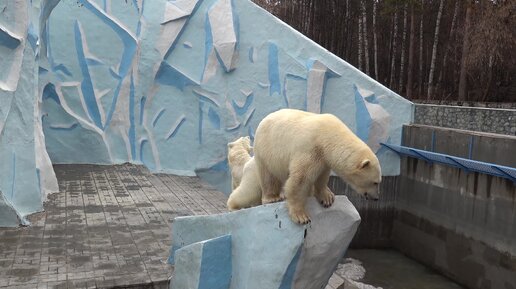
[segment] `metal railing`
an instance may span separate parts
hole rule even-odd
[[[504,178],[508,179],[516,183],[516,168],[498,165],[496,164],[472,160],[439,153],[431,152],[403,146],[381,143],[381,145],[395,152],[401,156],[407,156],[425,160],[428,164],[436,163],[443,164],[459,168],[467,172],[477,172]]]

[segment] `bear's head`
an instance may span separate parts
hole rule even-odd
[[[355,167],[350,175],[346,178],[346,182],[358,193],[362,195],[367,199],[378,200],[379,198],[379,185],[381,181],[381,168],[378,160],[374,154],[371,156],[366,157],[358,160]]]
[[[251,140],[247,135],[246,137],[242,137],[232,142],[228,143],[228,162],[230,167],[236,166],[242,166],[250,159],[253,148],[251,145]]]
[[[227,146],[228,147],[228,151],[230,151],[234,149],[243,149],[249,153],[251,153],[252,152],[251,141],[249,136],[244,136],[246,137],[241,137],[236,140],[232,142],[229,142]]]

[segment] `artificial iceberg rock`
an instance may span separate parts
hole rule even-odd
[[[14,223],[15,224],[19,224],[22,223],[22,220],[18,215],[16,211],[12,206],[9,201],[5,199],[1,191],[0,192],[0,227],[12,227]]]
[[[175,219],[172,225],[173,242],[169,262],[176,265],[174,280],[189,280],[206,278],[196,270],[184,270],[184,266],[202,263],[201,254],[190,254],[189,264],[185,264],[181,251],[187,246],[200,249],[201,245],[191,246],[195,244],[202,244],[207,240],[231,234],[231,280],[227,280],[230,289],[319,289],[325,286],[339,261],[343,256],[360,223],[360,216],[346,196],[337,196],[334,204],[329,208],[324,208],[312,197],[307,203],[307,208],[312,218],[311,224],[301,226],[292,222],[288,215],[288,211],[284,202],[264,205],[234,212],[216,215],[179,217]],[[187,288],[177,282],[171,284],[171,289]],[[191,274],[191,276],[179,276],[179,274]]]
[[[176,268],[174,277],[171,282],[171,287],[178,289],[225,289],[229,288],[231,279],[231,235],[225,235],[220,237],[199,242],[183,247],[175,252],[175,260]]]
[[[228,72],[236,68],[237,52],[237,32],[235,28],[233,9],[232,4],[230,0],[219,0],[208,10],[208,18],[210,26],[212,45],[217,53],[219,61],[220,61],[226,71]]]

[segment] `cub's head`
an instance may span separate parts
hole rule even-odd
[[[354,169],[347,179],[347,181],[356,192],[362,195],[367,199],[378,200],[379,196],[379,185],[381,181],[381,170],[379,162],[375,155],[373,155],[359,160]]]
[[[244,151],[250,154],[252,151],[251,143],[249,135],[245,137],[241,137],[236,140],[232,142],[229,142],[227,146],[228,150],[228,154],[231,154],[232,151]]]

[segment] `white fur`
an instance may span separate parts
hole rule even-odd
[[[231,193],[227,202],[227,206],[230,211],[233,211],[245,208],[261,205],[262,201],[261,189],[256,165],[254,158],[251,158],[245,165],[243,170],[243,174],[240,185]]]
[[[267,203],[281,200],[280,193],[283,186],[291,219],[301,224],[311,221],[305,210],[305,203],[312,190],[316,198],[325,206],[331,206],[334,200],[334,195],[327,186],[329,175],[332,170],[354,188],[357,192],[378,199],[378,185],[381,180],[381,171],[378,159],[369,147],[362,141],[343,123],[336,116],[329,114],[317,114],[291,109],[283,109],[270,114],[261,121],[256,132],[254,144],[254,149],[256,164],[259,174],[259,179],[262,190],[262,202]]]
[[[232,191],[240,184],[245,163],[249,161],[251,157],[252,148],[250,144],[250,139],[247,135],[247,137],[242,137],[232,142],[228,143],[228,163],[231,171],[232,181]]]

